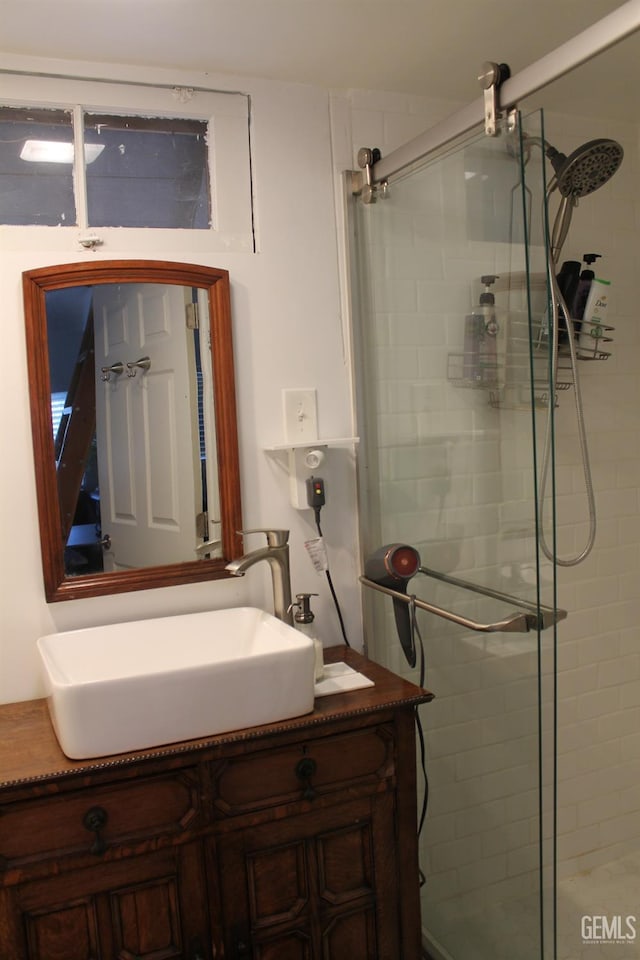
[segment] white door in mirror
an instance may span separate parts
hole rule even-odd
[[[96,362],[97,370],[124,361],[124,372],[96,384],[96,412],[102,531],[110,536],[111,547],[104,554],[105,570],[128,569],[197,559],[196,517],[203,512],[202,472],[194,452],[198,450],[198,411],[190,399],[195,396],[195,368],[191,371],[187,338],[194,335],[185,325],[185,287],[168,284],[102,284],[95,287],[93,297]]]

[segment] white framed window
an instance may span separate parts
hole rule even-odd
[[[34,231],[46,231],[48,245],[53,237],[56,248],[85,242],[93,237],[106,249],[145,250],[152,228],[155,242],[168,251],[249,251],[254,250],[249,132],[249,105],[247,95],[166,87],[48,78],[5,75],[0,106],[0,231],[11,230],[14,245],[33,242]]]

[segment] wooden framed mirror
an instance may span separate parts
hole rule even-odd
[[[47,602],[75,599],[226,577],[225,565],[242,553],[240,487],[229,278],[226,270],[184,263],[138,260],[114,260],[55,265],[23,273],[29,387],[43,571]]]

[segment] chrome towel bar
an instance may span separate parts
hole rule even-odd
[[[361,575],[360,582],[364,585],[408,604],[413,604],[420,609],[473,631],[486,633],[493,632],[512,632],[523,633],[538,629],[542,630],[567,617],[567,611],[537,604],[514,597],[508,594],[452,577],[426,567],[420,567],[420,573],[457,587],[513,605],[522,609],[492,623],[480,623],[415,597],[380,585]]]

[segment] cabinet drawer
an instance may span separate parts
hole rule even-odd
[[[74,854],[90,854],[101,856],[113,845],[164,835],[175,835],[185,830],[197,818],[200,800],[196,771],[182,771],[171,776],[155,777],[68,792],[35,800],[10,804],[0,809],[0,864],[5,868],[34,861]]]
[[[215,771],[215,791],[214,804],[218,811],[226,815],[237,815],[261,808],[303,799],[312,800],[318,796],[357,786],[372,785],[374,788],[394,774],[394,755],[392,734],[390,728],[377,726],[334,737],[313,739],[278,750],[234,758],[221,764]]]

